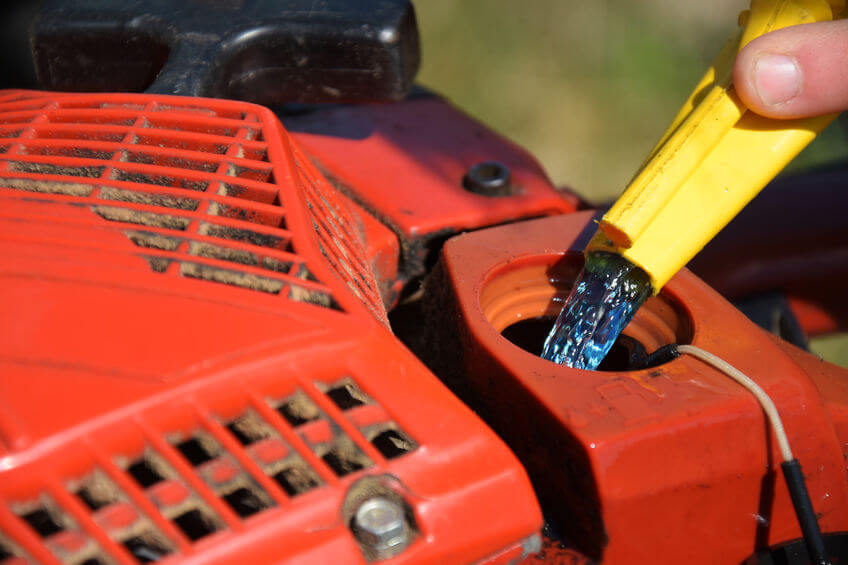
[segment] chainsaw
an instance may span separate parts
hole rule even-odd
[[[413,6],[408,0],[79,0],[46,0],[25,24],[37,85],[20,80],[0,92],[0,290],[0,564],[275,563],[804,563],[808,558],[789,489],[779,480],[780,452],[759,403],[720,371],[688,356],[647,361],[652,352],[674,344],[706,349],[742,370],[773,399],[800,462],[822,540],[831,559],[846,555],[848,523],[848,372],[805,352],[805,337],[848,328],[848,307],[841,293],[848,267],[843,170],[836,168],[776,181],[692,262],[646,301],[597,372],[572,369],[539,358],[545,335],[575,279],[601,215],[571,190],[555,187],[534,157],[415,82],[421,51]]]

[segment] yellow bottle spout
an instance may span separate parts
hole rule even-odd
[[[807,119],[777,120],[766,118],[747,110],[736,95],[732,83],[733,64],[740,49],[753,39],[768,32],[797,24],[832,20],[844,8],[844,0],[752,0],[751,9],[740,14],[738,33],[730,39],[619,199],[603,217],[588,250],[605,250],[619,253],[650,275],[655,293],[750,201],[772,178],[835,118],[836,114]]]

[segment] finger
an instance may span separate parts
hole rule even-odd
[[[814,116],[848,109],[848,20],[798,25],[771,32],[753,40],[740,52],[734,65],[733,80],[736,91],[745,105],[756,113],[775,118],[793,118]]]

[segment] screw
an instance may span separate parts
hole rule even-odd
[[[353,520],[354,531],[361,544],[377,554],[378,558],[386,558],[396,554],[404,548],[409,539],[410,534],[403,507],[393,501],[382,497],[374,497],[363,502],[357,510]]]
[[[497,161],[485,161],[476,164],[470,167],[463,180],[463,185],[467,190],[481,195],[493,197],[502,196],[510,196],[513,192],[513,188],[510,182],[511,178],[509,167]]]

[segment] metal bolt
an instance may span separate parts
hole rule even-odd
[[[357,510],[355,515],[353,524],[355,533],[361,544],[377,554],[378,558],[386,558],[395,554],[404,548],[410,537],[410,532],[404,510],[399,504],[387,498],[375,497],[364,501]]]
[[[475,193],[487,196],[510,196],[513,192],[513,188],[510,181],[511,177],[509,168],[505,165],[496,161],[485,161],[476,164],[470,167],[463,180],[463,186],[468,190]]]

